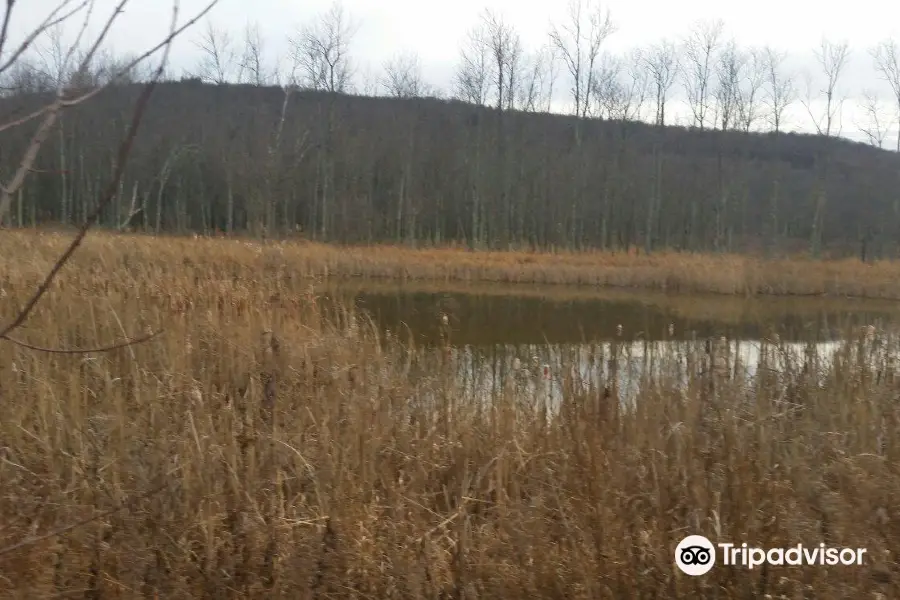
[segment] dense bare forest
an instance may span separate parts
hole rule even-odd
[[[401,54],[384,65],[384,77],[368,89],[353,88],[349,47],[353,29],[340,4],[296,36],[289,75],[265,67],[260,32],[249,27],[242,43],[210,25],[198,44],[205,58],[190,77],[173,77],[157,89],[116,203],[102,224],[154,232],[229,232],[276,236],[290,234],[343,243],[465,244],[477,248],[538,247],[714,251],[810,251],[814,254],[896,255],[900,238],[900,156],[883,149],[890,121],[871,103],[870,145],[837,137],[841,99],[835,94],[848,54],[847,46],[824,40],[819,55],[826,82],[818,135],[785,134],[781,120],[788,105],[801,102],[815,118],[811,97],[804,102],[793,79],[779,67],[784,56],[771,49],[743,49],[726,40],[720,23],[702,23],[680,43],[665,42],[622,58],[603,54],[603,41],[615,30],[607,12],[583,12],[577,2],[568,27],[552,28],[546,48],[525,52],[512,26],[487,11],[461,51],[453,93],[443,94],[425,83],[416,55]],[[71,109],[51,136],[29,183],[1,215],[10,224],[73,223],[89,212],[112,165],[113,141],[121,134],[141,76],[118,80],[91,102]],[[53,78],[83,78],[85,89],[101,82],[117,59],[108,56],[89,73],[52,74],[31,62],[7,77],[1,114],[24,115],[53,89]],[[27,127],[8,132],[0,153],[0,172],[11,172],[31,137]],[[887,81],[900,73],[896,42],[886,40],[871,52]],[[686,94],[694,126],[670,126],[666,114],[676,89]],[[572,114],[552,114],[549,109],[553,94],[571,97]],[[569,35],[582,22],[587,35]]]

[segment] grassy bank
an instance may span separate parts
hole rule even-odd
[[[836,261],[816,261],[799,258],[767,261],[759,258],[730,255],[702,255],[667,253],[648,255],[590,252],[576,253],[470,252],[458,249],[414,249],[393,246],[343,247],[307,242],[257,242],[220,239],[156,238],[141,236],[117,236],[97,232],[85,244],[84,253],[94,256],[103,255],[105,261],[121,262],[126,257],[139,262],[153,257],[163,262],[190,260],[212,264],[216,272],[242,275],[246,269],[254,274],[270,276],[389,279],[398,281],[465,282],[616,287],[681,292],[738,295],[830,296],[890,299],[900,299],[900,261],[884,261],[866,265],[855,259]],[[36,234],[28,232],[6,232],[0,244],[28,257],[45,257],[61,249],[66,237],[60,234]]]
[[[462,402],[457,381],[433,356],[410,377],[424,358],[410,353],[400,340],[382,338],[362,320],[325,320],[306,279],[290,276],[289,263],[306,275],[349,259],[326,247],[271,248],[209,241],[165,241],[97,236],[77,255],[19,337],[32,345],[71,348],[112,342],[147,329],[167,331],[150,342],[99,355],[47,354],[0,341],[0,595],[5,597],[168,598],[308,597],[399,598],[751,598],[894,598],[900,596],[900,518],[895,507],[900,491],[900,417],[892,368],[900,341],[877,334],[875,348],[854,339],[829,364],[790,364],[750,384],[696,373],[685,387],[664,378],[646,382],[633,412],[625,414],[603,400],[604,392],[575,392],[570,381],[562,412],[548,416],[525,411],[510,387],[497,391],[489,410]],[[824,544],[868,548],[863,567],[774,567],[750,572],[717,566],[707,577],[688,578],[673,567],[673,547],[688,533],[765,547]],[[9,320],[61,241],[2,234],[0,238],[0,319]],[[703,347],[687,346],[664,361],[704,361]],[[825,372],[822,386],[809,380],[809,368]]]

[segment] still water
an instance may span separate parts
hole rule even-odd
[[[771,369],[787,369],[789,360],[827,360],[847,332],[873,325],[879,332],[900,318],[898,303],[824,298],[744,298],[582,290],[527,286],[461,285],[434,286],[368,282],[364,284],[332,284],[322,293],[368,316],[379,330],[411,342],[425,358],[415,376],[426,379],[448,368],[454,373],[460,395],[487,398],[512,390],[520,397],[557,404],[565,390],[579,389],[589,393],[609,389],[612,381],[622,402],[635,395],[644,384],[655,379],[686,380],[691,369],[704,368],[690,357],[712,356],[707,366],[727,375],[731,380],[751,381],[761,364]]]

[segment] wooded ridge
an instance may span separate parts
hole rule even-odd
[[[833,255],[894,256],[900,232],[900,155],[832,136],[659,126],[636,121],[598,119],[479,106],[451,99],[373,97],[249,84],[207,84],[184,79],[162,83],[156,91],[132,155],[120,196],[102,224],[107,227],[132,227],[158,233],[231,231],[274,236],[299,232],[311,238],[340,243],[461,243],[484,248],[537,247],[712,251],[792,251],[820,248]],[[12,207],[7,222],[24,225],[77,222],[89,211],[111,167],[111,159],[139,84],[113,85],[91,102],[67,112],[42,153],[35,171]],[[8,132],[0,153],[0,169],[6,174],[16,167],[31,133],[25,127]],[[43,101],[40,94],[18,94],[0,99],[0,114],[19,116]]]

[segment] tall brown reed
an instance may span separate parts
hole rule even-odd
[[[693,364],[689,380],[648,375],[631,410],[620,410],[602,387],[586,388],[569,381],[560,411],[523,411],[514,386],[498,388],[489,407],[465,400],[455,373],[396,334],[385,336],[353,311],[326,315],[320,302],[282,260],[253,245],[215,251],[204,243],[179,242],[166,252],[157,240],[99,238],[74,259],[20,336],[35,345],[77,347],[165,324],[167,335],[138,346],[93,356],[42,354],[7,344],[0,346],[0,581],[2,596],[114,598],[241,597],[475,598],[480,597],[608,598],[633,597],[801,598],[896,597],[900,518],[893,505],[900,494],[900,420],[893,369],[900,342],[881,333],[850,339],[830,361],[805,363],[773,343],[766,352],[786,356],[753,380],[723,375],[712,389],[704,344],[684,343],[654,361]],[[863,567],[775,567],[750,571],[717,567],[706,577],[688,578],[673,567],[673,547],[688,533],[766,547],[821,543],[869,549]],[[0,318],[8,319],[52,256],[53,244],[37,240],[22,254],[5,242],[0,258]]]
[[[215,238],[177,238],[157,239],[147,236],[128,236],[97,232],[79,252],[90,254],[127,251],[134,261],[154,260],[172,265],[190,259],[210,264],[213,276],[250,270],[268,277],[331,277],[381,280],[474,283],[531,284],[650,289],[671,292],[709,293],[745,296],[822,296],[900,299],[900,261],[861,262],[857,260],[820,261],[798,258],[770,260],[738,255],[707,255],[667,252],[646,255],[598,251],[542,253],[516,252],[469,252],[457,249],[415,249],[394,246],[342,247],[309,242],[232,240]],[[46,253],[50,247],[60,249],[65,238],[58,233],[8,232],[3,243],[17,248],[18,257]]]

